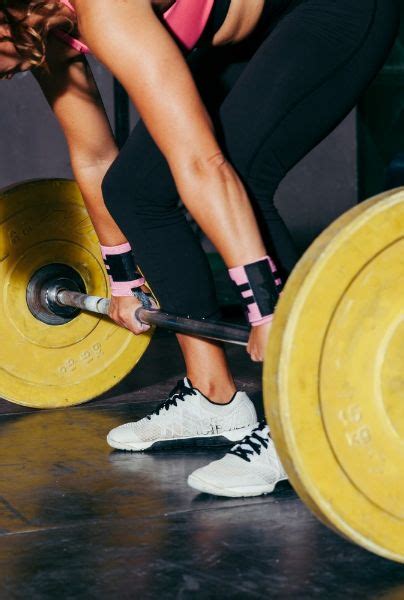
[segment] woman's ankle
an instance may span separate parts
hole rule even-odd
[[[228,365],[227,358],[222,346],[217,342],[178,334],[177,336],[184,358],[187,374],[194,387],[201,391],[211,401],[218,404],[226,404],[230,402],[236,391],[234,381]]]
[[[187,375],[195,388],[197,389],[212,402],[219,404],[228,404],[232,399],[237,390],[233,380],[226,378],[224,381],[222,377],[208,378],[202,374],[197,374],[195,373]]]

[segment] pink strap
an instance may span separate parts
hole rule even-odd
[[[246,265],[235,267],[229,269],[229,275],[236,285],[241,289],[239,290],[243,299],[247,301],[246,304],[246,315],[249,322],[253,327],[272,322],[275,314],[263,315],[254,297],[254,293],[251,288],[246,269],[247,266],[266,261],[274,277],[275,285],[280,286],[282,285],[282,281],[277,274],[277,268],[274,262],[270,256],[265,256],[252,263]],[[251,299],[250,303],[246,300]]]
[[[72,12],[75,12],[75,8],[74,7],[69,0],[59,0],[59,2],[63,4],[69,8]]]
[[[66,32],[60,29],[54,29],[53,34],[59,39],[74,49],[78,52],[84,54],[90,54],[90,50],[87,45],[76,39]],[[62,4],[69,8],[72,12],[76,12],[74,7],[69,0],[59,0]]]
[[[109,267],[107,261],[107,256],[114,256],[131,252],[131,245],[127,242],[114,246],[105,246],[101,244],[100,245],[102,257],[106,264],[106,268],[109,278],[112,296],[123,297],[133,297],[133,290],[142,287],[145,283],[144,277],[139,276],[137,279],[129,281],[115,281],[109,273]]]
[[[244,267],[249,265],[245,265],[241,267],[230,268],[229,271],[230,276],[234,282],[238,285],[248,284],[248,279]],[[268,260],[271,270],[273,274],[277,273],[277,268],[274,262],[270,256],[265,256],[253,262],[260,262],[264,260]],[[282,280],[278,277],[275,281],[275,285],[282,285]]]
[[[257,316],[257,320],[254,320],[251,324],[252,327],[256,327],[265,324],[270,323],[272,322],[274,318],[274,314],[268,316],[263,318],[259,318],[259,316]]]
[[[107,255],[117,255],[132,251],[131,245],[127,242],[124,243],[116,246],[105,246],[100,244],[103,259],[105,260]]]
[[[54,29],[52,32],[55,36],[80,53],[85,54],[90,54],[91,52],[89,48],[83,43],[75,38],[71,36],[66,32],[60,29]]]
[[[117,297],[133,297],[133,289],[140,288],[146,282],[143,278],[127,282],[116,282],[109,276],[111,291],[111,295]]]
[[[182,43],[189,50],[193,48],[201,36],[205,28],[214,5],[214,0],[177,0],[173,6],[164,13],[164,18],[169,28],[172,32]]]

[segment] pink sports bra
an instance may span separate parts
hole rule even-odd
[[[214,5],[214,0],[177,0],[163,15],[169,29],[182,44],[190,51],[194,47],[202,35],[207,24]],[[72,47],[77,51],[86,54],[90,53],[90,49],[84,44],[64,31],[57,28],[54,33],[57,37]],[[76,12],[70,0],[58,0],[63,4],[68,7],[71,11]]]

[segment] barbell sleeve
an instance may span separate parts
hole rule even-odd
[[[48,292],[50,301],[56,301],[56,303],[62,306],[68,306],[94,313],[105,315],[109,315],[110,300],[102,297],[94,296],[68,290],[57,290],[55,296],[57,297],[53,297],[52,289]]]

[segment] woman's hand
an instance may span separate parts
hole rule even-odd
[[[114,320],[117,324],[128,329],[137,335],[144,333],[150,329],[149,325],[140,323],[135,317],[135,311],[140,307],[142,307],[142,303],[135,297],[112,297],[111,300],[109,314],[110,318]]]
[[[272,327],[272,322],[270,322],[265,324],[257,326],[252,327],[248,344],[247,351],[250,355],[251,359],[255,362],[263,362],[265,357],[266,352],[266,348],[269,340],[271,327]]]

